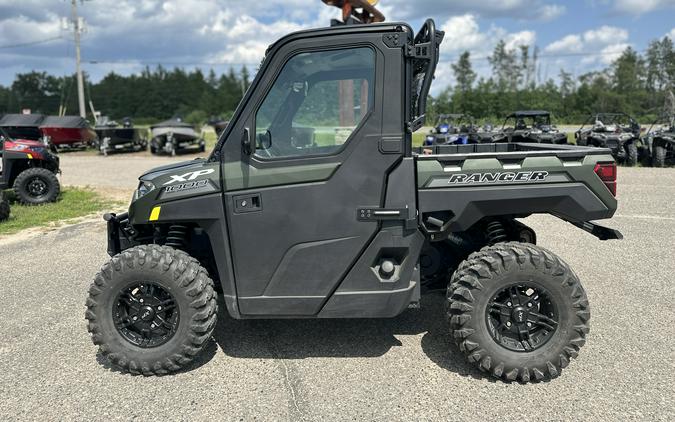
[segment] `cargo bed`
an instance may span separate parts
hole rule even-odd
[[[487,144],[447,145],[440,145],[426,146],[414,148],[413,152],[420,160],[432,160],[437,159],[441,156],[456,161],[464,160],[469,157],[476,158],[507,157],[513,159],[520,157],[524,158],[530,156],[552,155],[561,158],[575,158],[584,157],[590,155],[602,155],[611,154],[611,150],[604,148],[596,148],[571,145],[539,144],[533,143],[493,143]]]

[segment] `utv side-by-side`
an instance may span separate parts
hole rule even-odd
[[[0,190],[12,188],[20,201],[25,204],[37,205],[55,201],[60,193],[60,185],[56,175],[60,172],[59,165],[59,158],[53,145],[47,140],[38,141],[13,138],[6,130],[0,127]]]
[[[559,131],[551,122],[551,116],[548,111],[532,110],[517,111],[507,116],[503,124],[502,131],[503,136],[495,141],[536,143],[553,144],[567,144],[567,135]]]
[[[114,365],[135,374],[153,375],[176,371],[191,362],[210,340],[217,319],[218,291],[231,318],[393,318],[411,307],[419,307],[421,295],[442,283],[447,289],[447,318],[452,337],[471,362],[499,379],[527,381],[555,378],[578,355],[589,331],[589,302],[577,276],[563,260],[536,243],[536,233],[517,219],[539,213],[553,215],[604,240],[621,238],[621,234],[590,221],[612,217],[616,209],[616,165],[608,150],[571,146],[516,143],[430,146],[414,151],[411,134],[424,125],[427,100],[443,35],[429,19],[417,35],[404,23],[345,26],[299,32],[284,37],[270,47],[258,73],[209,158],[163,166],[143,174],[127,213],[106,214],[110,260],[95,277],[88,294],[86,316],[93,342]],[[312,130],[313,142],[298,142],[298,135]]]
[[[614,157],[627,165],[636,165],[639,159],[638,150],[638,145],[640,142],[640,125],[630,116],[624,113],[597,113],[590,116],[584,123],[575,133],[576,143],[580,146],[588,146],[606,148],[610,149]]]
[[[648,130],[645,138],[651,157],[652,165],[656,167],[663,167],[669,162],[675,160],[675,115],[664,115],[655,121]]]
[[[439,114],[436,125],[425,138],[424,145],[431,145],[460,144],[477,143],[475,134],[477,131],[472,117],[465,114]]]

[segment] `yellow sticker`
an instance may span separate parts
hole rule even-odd
[[[161,210],[161,206],[157,206],[152,209],[149,219],[149,221],[157,221],[159,218],[160,212]]]

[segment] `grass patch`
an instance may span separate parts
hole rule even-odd
[[[118,205],[117,201],[106,199],[91,189],[70,187],[63,189],[58,202],[37,206],[28,206],[18,203],[12,193],[7,192],[5,196],[10,201],[11,207],[10,219],[0,223],[0,235],[12,234],[28,228],[37,227],[43,227],[64,220],[85,216]]]

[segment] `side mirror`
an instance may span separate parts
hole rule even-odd
[[[272,136],[271,131],[267,130],[263,133],[261,133],[257,135],[257,143],[256,147],[257,149],[268,150],[272,145]]]

